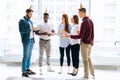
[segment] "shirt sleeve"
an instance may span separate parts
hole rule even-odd
[[[51,28],[50,31],[51,29],[50,33],[53,33],[54,30],[55,33],[55,29],[53,24],[51,24],[50,27]]]
[[[69,24],[69,29],[67,33],[67,35],[71,35],[72,25]]]
[[[54,30],[54,25],[53,24],[49,25],[51,26],[51,30]]]
[[[80,30],[80,28],[77,24],[76,29],[76,30]]]
[[[40,31],[40,28],[41,24],[39,24],[38,23],[37,27]]]
[[[58,28],[58,36],[62,35],[60,34],[61,30],[61,25],[59,25]]]
[[[80,39],[84,37],[88,24],[89,23],[85,22],[81,24],[83,25],[81,26],[79,35],[71,35],[71,38],[76,39]]]

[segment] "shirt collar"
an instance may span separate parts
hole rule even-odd
[[[23,17],[27,20],[31,20],[29,19],[25,16]]]
[[[82,21],[83,21],[87,19],[89,18],[87,16],[83,18]]]
[[[44,24],[48,24],[48,22],[43,21]]]

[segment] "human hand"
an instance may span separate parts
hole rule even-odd
[[[40,30],[36,27],[33,27],[32,30],[34,31],[38,31]]]
[[[44,32],[41,34],[45,35],[49,35],[49,33],[48,32]]]
[[[56,30],[51,30],[52,33],[56,32],[54,31]]]
[[[69,34],[64,34],[66,35],[61,35],[61,38],[70,38],[71,35]]]
[[[64,35],[67,34],[67,33],[63,28],[60,33]]]
[[[51,31],[50,35],[54,36],[52,35],[56,35],[58,34],[54,31],[56,30],[51,30]]]
[[[53,32],[55,33],[50,33],[51,36],[57,35],[57,33]]]
[[[64,35],[67,37],[65,38],[70,38],[71,35],[69,34]]]
[[[76,30],[76,33],[79,34],[80,34],[80,30]]]

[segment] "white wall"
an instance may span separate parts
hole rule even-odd
[[[120,25],[119,23],[120,19],[119,21],[120,13],[119,15],[120,11],[119,9],[120,7],[120,0],[91,0],[91,16],[94,22],[95,26],[95,40],[97,41],[112,42],[116,41],[120,41],[120,37],[119,35],[120,29]]]
[[[5,36],[7,32],[7,22],[6,24],[7,20],[6,21],[7,18],[6,13],[7,15],[6,6],[6,1],[4,0],[0,0],[0,39],[5,37]]]
[[[92,55],[94,63],[98,65],[120,65],[120,54],[119,56],[120,52],[120,46],[119,42],[117,43],[118,45],[113,44],[116,42],[114,41],[120,41],[120,35],[119,37],[120,31],[120,9],[119,11],[120,7],[120,0],[91,0],[91,17],[94,23],[95,33],[95,45],[94,43],[93,51]]]

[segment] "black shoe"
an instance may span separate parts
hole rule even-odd
[[[69,75],[73,75],[73,73],[69,73]]]
[[[72,76],[76,76],[77,74],[78,73],[74,74],[73,72]]]
[[[23,73],[22,72],[22,77],[29,77],[27,72]]]
[[[70,75],[75,76],[76,76],[78,72],[78,69],[76,73],[73,73]]]
[[[29,69],[26,70],[27,74],[31,75],[35,75],[36,73]]]

